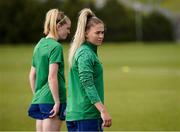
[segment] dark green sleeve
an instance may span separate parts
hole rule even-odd
[[[35,55],[36,55],[35,52],[36,49],[34,49],[32,57],[32,61],[31,65],[34,67],[36,67],[35,58],[36,58]]]
[[[94,103],[99,102],[101,101],[95,86],[94,84],[93,73],[94,72],[93,68],[94,60],[93,56],[91,52],[87,50],[83,50],[83,52],[82,50],[78,56],[77,60],[78,64],[78,69],[80,81],[85,91],[85,92],[87,95],[92,104],[96,104]]]
[[[49,62],[50,64],[55,63],[60,63],[62,60],[62,48],[59,46],[55,46],[57,47],[54,47],[50,53],[49,58]]]
[[[32,60],[32,64],[31,64],[34,68],[35,66],[35,59],[33,54]]]

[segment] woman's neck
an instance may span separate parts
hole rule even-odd
[[[57,37],[56,39],[52,34],[49,34],[45,37],[47,38],[51,38],[57,41]]]

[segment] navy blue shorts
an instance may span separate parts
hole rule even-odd
[[[50,118],[48,117],[54,113],[50,113],[50,112],[52,109],[54,105],[55,104],[31,104],[31,105],[28,111],[28,115],[33,118],[36,119],[42,120],[45,119]],[[66,103],[61,103],[60,106],[58,115],[60,120],[64,120],[63,121],[65,120],[65,116],[66,112],[65,111],[66,107]]]
[[[88,120],[84,120],[70,121],[66,121],[67,128],[69,132],[74,131],[98,131],[102,132],[103,131],[102,124],[103,123],[102,119],[86,119]]]

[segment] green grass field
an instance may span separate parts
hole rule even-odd
[[[103,64],[104,68],[105,96],[105,104],[113,119],[113,126],[104,130],[112,130],[133,131],[137,130],[145,131],[162,130],[160,131],[176,130],[180,130],[180,55],[180,44],[162,44],[156,43],[143,45],[143,44],[125,43],[121,45],[114,44],[105,44],[99,48],[99,56]],[[33,46],[0,46],[0,131],[7,131],[14,130],[18,131],[23,130],[25,131],[34,130],[34,120],[27,116],[27,110],[30,103],[32,94],[28,82],[28,73],[30,68]],[[67,51],[69,47],[64,45],[65,60],[67,60]],[[66,79],[67,77],[67,63],[66,61]],[[62,130],[66,130],[65,123]]]

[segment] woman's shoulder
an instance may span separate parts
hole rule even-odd
[[[62,44],[59,42],[51,38],[47,38],[48,43],[53,46],[58,46],[62,47]]]
[[[93,57],[93,55],[90,49],[87,47],[83,45],[84,46],[79,47],[76,52],[75,55],[75,56],[76,59],[83,58],[85,59],[83,60],[88,59],[92,59]]]
[[[62,51],[62,44],[59,42],[51,38],[49,38],[45,39],[45,40],[50,50],[51,48],[51,50],[56,48],[58,49],[61,49]]]
[[[91,50],[85,45],[81,45],[77,50],[76,53],[79,54],[91,54]]]
[[[55,40],[51,38],[41,38],[39,42],[38,43],[39,46],[37,47],[41,46],[39,47],[43,47],[49,50],[50,51],[55,50],[59,50],[59,51],[63,50],[61,43],[60,43]]]

